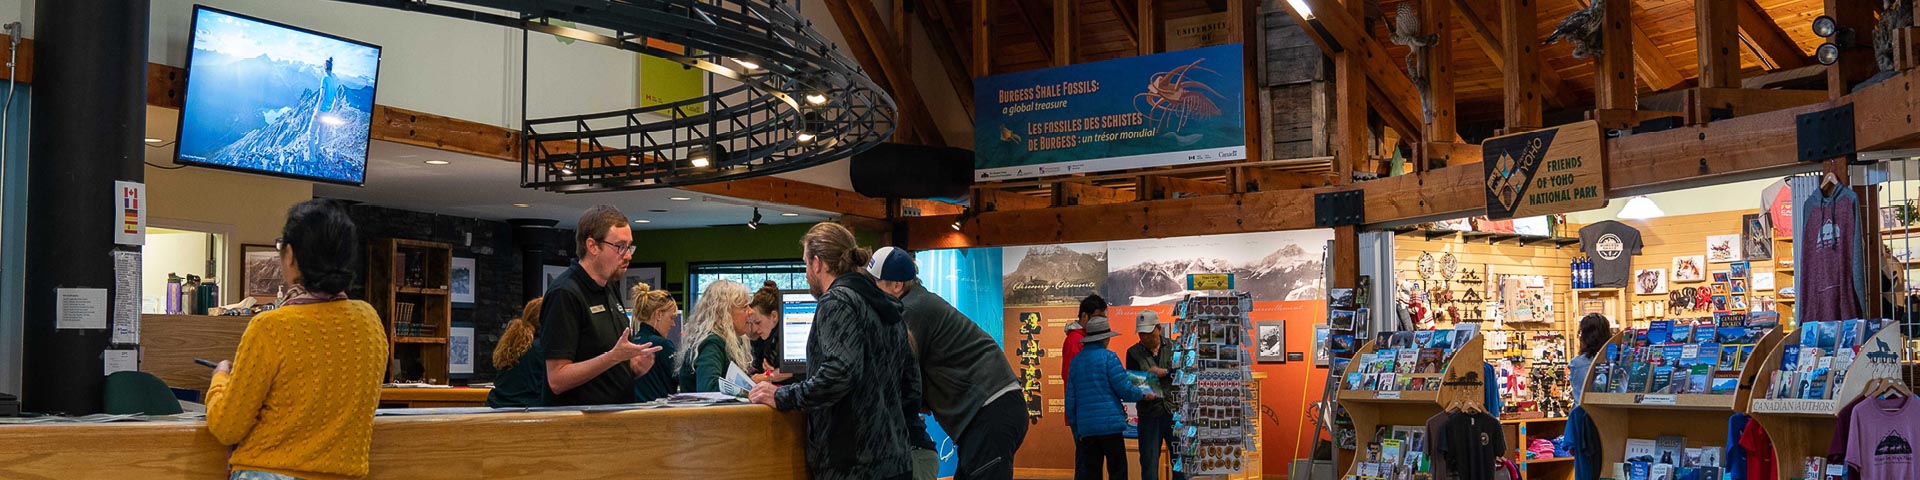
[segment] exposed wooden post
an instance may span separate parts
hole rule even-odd
[[[1493,24],[1498,23],[1498,7],[1486,4],[1491,0],[1452,0],[1453,11],[1468,34],[1492,62],[1494,68],[1504,74],[1506,59],[1503,32],[1494,30]],[[1537,91],[1548,105],[1558,108],[1566,108],[1577,104],[1578,100],[1556,70],[1543,59],[1538,70],[1540,80]]]
[[[1454,73],[1452,69],[1454,38],[1452,27],[1455,23],[1450,2],[1443,0],[1429,0],[1421,3],[1422,33],[1433,36],[1435,40],[1426,50],[1422,64],[1426,74],[1433,112],[1422,136],[1428,143],[1449,142],[1457,136],[1456,103],[1454,88]],[[1431,167],[1443,167],[1447,163],[1431,154],[1434,149],[1428,148],[1419,153],[1420,160],[1414,170],[1424,170]]]
[[[1595,91],[1597,107],[1602,110],[1633,110],[1637,108],[1637,94],[1633,66],[1635,57],[1631,17],[1632,0],[1613,0],[1604,2],[1603,10],[1602,41],[1603,54],[1596,61],[1596,84]],[[1585,4],[1585,0],[1577,0],[1580,4]]]
[[[1241,44],[1243,49],[1241,57],[1243,78],[1242,109],[1245,126],[1270,132],[1270,126],[1261,123],[1259,95],[1261,91],[1258,79],[1265,59],[1263,42],[1254,40],[1256,5],[1255,0],[1228,0],[1227,5],[1227,16],[1229,20],[1229,42]],[[1263,140],[1265,135],[1250,135],[1246,144],[1245,160],[1252,161],[1267,160],[1263,155],[1268,145]]]
[[[1064,181],[1054,184],[1053,206],[1058,207],[1080,205],[1095,205],[1128,202],[1136,200],[1135,195],[1116,189],[1098,186],[1091,183]]]
[[[1065,66],[1075,63],[1079,38],[1079,14],[1080,4],[1078,0],[1053,0],[1053,53],[1052,58],[1054,66]]]
[[[1857,0],[1824,0],[1826,15],[1833,18],[1840,29],[1852,28],[1855,33],[1855,45],[1843,45],[1839,61],[1828,67],[1828,81],[1830,98],[1838,98],[1850,92],[1851,86],[1873,75],[1877,69],[1871,45],[1872,33],[1876,23],[1874,2]]]
[[[1507,132],[1515,132],[1536,129],[1543,126],[1542,109],[1542,99],[1534,87],[1539,84],[1540,58],[1536,47],[1539,42],[1536,0],[1500,0],[1504,64],[1503,75],[1505,90],[1505,123]]]
[[[1761,61],[1765,70],[1774,71],[1804,67],[1812,63],[1808,56],[1767,12],[1753,0],[1736,0],[1737,19],[1741,41],[1749,47]]]
[[[1635,45],[1630,63],[1644,81],[1655,91],[1667,90],[1685,81],[1686,77],[1661,54],[1649,35],[1630,19],[1631,5],[1622,5],[1618,18],[1626,19],[1621,23],[1630,37],[1630,43]],[[1575,0],[1575,4],[1581,8],[1587,8],[1590,4],[1590,0]],[[1610,4],[1604,8],[1610,11],[1614,10],[1615,6]]]
[[[971,69],[971,77],[981,77],[991,75],[993,50],[992,37],[992,0],[974,0],[971,13],[972,31],[972,49],[973,53]]]
[[[1163,11],[1159,1],[1153,0],[1136,0],[1137,6],[1137,49],[1138,55],[1147,55],[1158,53],[1163,47],[1164,38],[1163,33],[1164,24]]]
[[[1335,70],[1333,79],[1336,85],[1335,132],[1336,146],[1333,164],[1336,185],[1351,184],[1356,166],[1367,160],[1368,79],[1366,75],[1364,54],[1350,46],[1334,56]],[[1365,0],[1345,0],[1339,4],[1351,18],[1364,18]]]
[[[1737,88],[1740,83],[1739,32],[1736,6],[1741,0],[1695,0],[1697,50],[1699,58],[1700,72],[1698,86],[1710,88]]]

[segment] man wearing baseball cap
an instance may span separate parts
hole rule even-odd
[[[1155,377],[1148,382],[1160,398],[1139,403],[1139,456],[1142,480],[1157,480],[1159,459],[1163,444],[1166,452],[1176,451],[1173,429],[1174,404],[1166,393],[1172,389],[1172,349],[1165,347],[1171,342],[1163,336],[1158,313],[1152,310],[1143,310],[1136,315],[1135,331],[1139,336],[1139,342],[1126,351],[1125,365],[1128,370],[1147,372]],[[1176,471],[1172,477],[1177,480],[1184,477]]]
[[[1067,380],[1065,399],[1065,416],[1076,440],[1076,478],[1099,478],[1102,463],[1110,479],[1128,479],[1124,442],[1122,436],[1126,423],[1126,414],[1121,403],[1155,399],[1155,395],[1143,387],[1135,387],[1117,355],[1107,348],[1109,339],[1119,334],[1110,329],[1106,317],[1094,317],[1087,322],[1083,342],[1085,346],[1072,362],[1072,372]]]
[[[959,455],[956,479],[1013,479],[1013,456],[1023,442],[1028,425],[1018,378],[997,344],[984,330],[943,299],[925,289],[918,280],[913,254],[903,249],[884,247],[875,252],[868,269],[883,291],[900,299],[906,308],[905,319],[921,373],[923,399],[937,421],[954,439]]]

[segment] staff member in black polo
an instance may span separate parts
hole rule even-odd
[[[576,251],[580,259],[563,274],[553,280],[544,298],[543,323],[539,337],[545,349],[548,384],[546,405],[553,406],[635,403],[634,379],[647,373],[654,366],[655,355],[661,348],[649,343],[635,345],[629,341],[631,330],[618,292],[607,285],[620,279],[634,251],[629,220],[613,206],[597,205],[586,211],[576,224]]]

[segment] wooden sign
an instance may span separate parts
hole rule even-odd
[[[1174,51],[1213,46],[1223,45],[1227,43],[1230,32],[1230,18],[1224,12],[1165,20],[1165,51]]]
[[[1500,219],[1572,212],[1602,208],[1607,204],[1602,131],[1596,121],[1585,121],[1555,128],[1487,139],[1483,144],[1483,163],[1486,174],[1487,216],[1492,219]]]

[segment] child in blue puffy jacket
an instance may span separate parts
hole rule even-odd
[[[1154,398],[1153,394],[1133,385],[1118,356],[1107,348],[1108,340],[1118,334],[1110,330],[1108,318],[1095,316],[1086,323],[1085,348],[1071,361],[1065,399],[1065,416],[1076,442],[1075,479],[1099,479],[1103,461],[1109,478],[1122,479],[1129,477],[1122,434],[1126,426],[1126,415],[1121,403]]]

